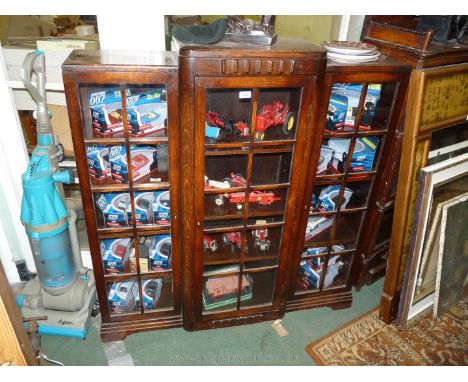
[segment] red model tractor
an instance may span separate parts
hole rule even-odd
[[[225,134],[230,134],[235,133],[239,136],[249,136],[250,131],[245,119],[239,120],[235,124],[233,120],[226,121],[222,119],[218,112],[212,111],[208,111],[206,115],[206,121],[209,126],[216,127],[220,128],[224,130]]]
[[[203,238],[203,249],[205,253],[209,248],[212,252],[214,252],[218,249],[218,245],[216,240],[207,235],[204,235]]]
[[[276,100],[272,104],[264,105],[262,108],[262,112],[256,116],[256,123],[255,130],[256,128],[255,138],[258,140],[263,140],[264,138],[265,132],[268,128],[273,126],[282,125],[283,132],[286,134],[290,134],[294,126],[295,118],[294,113],[289,111],[289,107],[285,107],[282,103]]]
[[[281,200],[281,197],[278,197],[272,192],[252,191],[249,193],[248,202],[251,203],[258,203],[264,206],[271,205],[275,200]],[[215,200],[216,205],[220,206],[225,204],[224,198],[227,198],[232,203],[236,204],[237,209],[241,210],[245,201],[245,192],[235,192],[233,193],[227,193],[218,195]]]
[[[225,245],[230,245],[232,250],[234,251],[235,247],[236,248],[240,249],[242,245],[242,238],[241,231],[234,231],[236,232],[231,232],[223,233],[223,241]]]

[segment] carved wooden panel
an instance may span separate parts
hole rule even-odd
[[[293,74],[295,69],[295,60],[289,59],[224,59],[222,62],[222,74],[231,75],[245,75],[250,74],[252,75],[257,74],[268,75],[289,74]]]

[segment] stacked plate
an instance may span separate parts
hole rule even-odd
[[[344,63],[361,63],[374,61],[379,58],[380,54],[376,46],[370,44],[357,41],[324,41],[320,44],[327,50],[327,57],[334,61]]]

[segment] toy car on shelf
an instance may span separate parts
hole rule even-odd
[[[234,120],[223,120],[218,112],[212,111],[208,111],[206,115],[206,123],[208,127],[222,129],[227,135],[235,133],[238,136],[249,136],[250,130],[248,126],[245,118],[234,123]],[[217,134],[210,133],[210,138],[217,138]]]
[[[268,128],[279,125],[282,125],[283,133],[287,134],[291,133],[294,126],[295,118],[294,113],[289,111],[289,107],[285,107],[282,103],[276,100],[272,104],[264,105],[262,108],[262,112],[256,116],[256,123],[255,130],[256,128],[255,138],[258,140],[263,140],[264,138],[265,132]]]
[[[248,202],[251,203],[258,203],[263,206],[271,205],[274,201],[281,200],[281,197],[275,196],[274,192],[253,191],[249,193]],[[230,202],[236,204],[237,209],[241,210],[245,201],[245,192],[235,192],[233,193],[226,193],[218,195],[215,200],[216,205],[221,206],[225,204],[224,198],[229,199]]]
[[[240,249],[242,245],[242,236],[240,231],[234,231],[236,232],[231,232],[223,233],[222,239],[223,238],[224,245],[230,245],[232,249],[236,248]]]
[[[246,185],[246,179],[241,176],[243,175],[232,173],[231,172],[230,177],[228,177],[224,178],[223,181],[210,180],[206,175],[205,178],[205,189],[221,188],[240,187],[245,187]]]
[[[252,230],[252,234],[255,238],[254,243],[254,245],[259,247],[262,251],[268,250],[270,246],[270,240],[267,240],[268,234],[268,229],[266,228],[257,228],[259,229]]]
[[[218,245],[216,240],[207,235],[204,235],[203,238],[203,250],[206,251],[209,249],[213,252],[214,252],[218,249]]]

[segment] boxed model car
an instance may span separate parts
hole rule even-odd
[[[361,137],[356,139],[349,170],[351,172],[367,172],[372,170],[374,159],[379,143],[379,138],[375,136],[369,136],[367,137]],[[328,140],[328,146],[335,150],[335,158],[343,165],[345,164],[348,156],[348,153],[351,140],[346,138],[336,138]]]
[[[153,209],[154,197],[154,192],[151,191],[147,192],[134,192],[135,210],[135,221],[137,225],[144,224],[152,224],[154,221],[154,213]],[[129,213],[131,214],[131,210]]]
[[[347,96],[336,93],[332,90],[330,97],[328,109],[327,114],[327,118],[325,126],[325,129],[329,131],[339,131],[344,129],[345,121],[346,116],[348,108],[348,98]]]
[[[105,239],[100,242],[102,260],[105,271],[111,273],[121,273],[127,270],[127,264],[131,248],[131,240],[128,238],[118,238],[116,239]]]
[[[162,279],[142,279],[142,285],[143,305],[144,309],[155,309],[161,294],[162,284]],[[136,304],[137,310],[140,309],[140,298],[137,293],[136,300]]]
[[[340,95],[347,98],[348,109],[346,115],[345,126],[353,127],[357,114],[362,88],[362,84],[356,83],[335,83],[332,88],[332,95]],[[359,127],[359,129],[369,130],[375,115],[375,110],[380,97],[380,94],[382,86],[381,84],[369,84],[367,88],[367,92],[365,97],[364,106]]]
[[[131,104],[127,101],[127,109],[129,125],[129,132],[131,135],[140,136],[163,129],[167,126],[167,113],[166,90],[165,88],[158,88],[134,95],[135,98]]]
[[[159,191],[155,191],[154,194],[153,211],[154,209],[154,219],[157,224],[167,224],[171,221],[170,208],[170,192],[167,190],[163,190]]]
[[[88,166],[88,171],[90,176],[98,180],[102,180],[111,177],[111,171],[109,159],[109,147],[104,145],[92,145],[86,147]]]
[[[157,151],[154,147],[148,146],[132,146],[130,149],[132,176],[134,182],[149,174],[157,170],[158,165],[157,156]],[[128,174],[129,168],[127,161],[126,148],[122,145],[117,146],[112,146],[110,150],[109,158],[111,166],[111,175],[113,180],[120,183],[129,183]]]
[[[122,94],[119,86],[107,89],[89,93],[88,99],[92,120],[92,127],[94,131],[102,135],[108,135],[123,130]],[[126,97],[130,96],[130,90],[126,89]]]
[[[170,235],[163,234],[165,235],[154,235],[151,244],[149,254],[149,262],[150,270],[166,269],[170,267],[171,261],[172,246],[171,245],[171,239]]]
[[[136,298],[139,293],[138,288],[138,284],[134,281],[128,281],[124,282],[117,282],[112,284],[108,294],[108,299],[110,310],[115,313],[123,313],[130,312],[135,310],[136,302]]]
[[[129,193],[103,193],[98,195],[97,193],[95,201],[98,207],[102,212],[104,222],[107,227],[113,227],[128,226],[131,222],[131,212],[129,215],[127,211],[131,211],[130,202],[130,197]]]
[[[339,196],[341,186],[337,184],[325,187],[321,191],[318,200],[317,209],[323,211],[333,211],[337,210],[337,204]],[[343,193],[343,197],[341,205],[341,209],[345,209],[351,198],[353,194],[353,191],[346,187],[345,188]]]

